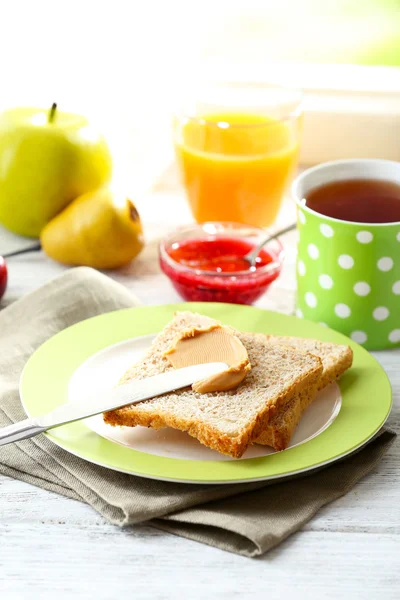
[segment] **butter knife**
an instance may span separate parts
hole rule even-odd
[[[0,429],[0,446],[21,440],[33,437],[50,429],[72,422],[83,419],[130,404],[135,404],[144,400],[186,387],[196,382],[224,371],[229,367],[225,363],[215,362],[175,369],[162,374],[131,382],[105,391],[99,391],[78,401],[62,404],[52,411],[43,415],[26,419],[22,421]]]

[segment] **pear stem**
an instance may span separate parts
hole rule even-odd
[[[53,103],[50,110],[48,114],[48,122],[49,124],[54,122],[56,110],[57,108],[57,103]]]

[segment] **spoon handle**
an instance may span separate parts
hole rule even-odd
[[[33,252],[41,250],[41,248],[40,244],[21,249],[10,252],[3,254],[3,258],[7,258],[19,255],[26,253]]]
[[[254,266],[257,257],[262,248],[268,243],[295,229],[296,227],[296,223],[293,223],[281,230],[267,237],[257,246],[249,253],[245,257],[251,264],[251,266]]]

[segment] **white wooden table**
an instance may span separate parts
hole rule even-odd
[[[145,525],[123,530],[108,524],[88,506],[11,479],[0,477],[0,597],[6,600],[24,598],[54,599],[56,592],[61,597],[91,597],[101,600],[130,596],[145,599],[184,598],[193,599],[267,597],[272,600],[293,597],[300,599],[400,599],[400,500],[399,443],[395,443],[376,471],[361,481],[350,493],[323,509],[311,522],[276,549],[257,560],[247,559],[164,533]],[[157,188],[137,202],[145,227],[148,244],[141,256],[128,267],[111,276],[128,287],[145,304],[158,304],[179,301],[178,296],[158,268],[156,239],[178,224],[192,220],[172,174],[167,174]],[[63,271],[63,267],[52,262],[41,253],[32,253],[8,260],[9,286],[1,306],[10,303]],[[283,274],[257,305],[283,312],[293,312],[295,291],[294,266],[296,233],[286,236],[286,264]],[[394,408],[388,424],[399,430],[400,410],[400,351],[374,353],[391,378],[394,395]],[[0,254],[19,242],[0,230]],[[286,204],[277,225],[282,225],[294,217],[292,205]]]

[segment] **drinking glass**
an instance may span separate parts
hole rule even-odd
[[[197,222],[216,221],[233,221],[261,227],[269,226],[274,222],[284,195],[297,165],[302,119],[300,91],[282,87],[262,84],[223,83],[204,87],[200,93],[193,94],[193,100],[188,100],[174,118],[174,144],[184,186],[193,215]]]

